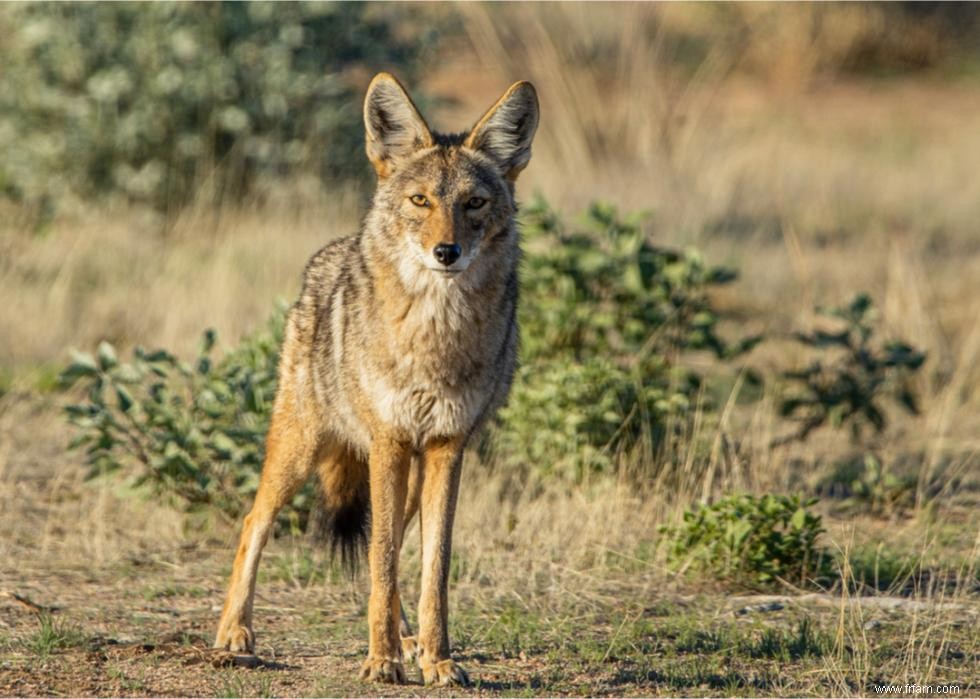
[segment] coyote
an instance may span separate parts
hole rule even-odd
[[[367,155],[378,175],[377,189],[359,233],[328,243],[307,263],[301,295],[289,313],[280,359],[278,387],[266,442],[265,460],[254,504],[245,520],[214,646],[234,651],[254,652],[253,599],[260,555],[278,512],[315,470],[324,494],[328,535],[348,562],[367,537],[370,574],[369,651],[360,676],[373,681],[405,683],[403,660],[416,658],[426,684],[467,684],[468,676],[450,657],[447,592],[452,533],[463,451],[470,439],[507,398],[515,368],[518,340],[516,317],[519,248],[514,191],[516,178],[529,162],[539,111],[536,91],[529,82],[515,82],[467,134],[445,135],[431,131],[403,87],[393,76],[382,72],[371,81],[364,104]],[[413,636],[401,606],[397,582],[399,554],[405,529],[417,512],[421,512],[422,576],[417,637]]]

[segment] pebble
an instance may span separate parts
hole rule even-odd
[[[770,602],[755,605],[751,605],[740,608],[734,613],[738,616],[743,616],[752,613],[766,613],[784,610],[784,605],[779,602]]]

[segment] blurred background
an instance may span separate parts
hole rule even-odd
[[[951,330],[936,323],[969,323],[969,282],[980,184],[973,175],[977,152],[977,11],[969,4],[908,3],[786,6],[745,4],[366,5],[234,5],[29,4],[5,6],[0,13],[4,74],[0,89],[0,202],[4,234],[0,358],[6,377],[18,366],[62,360],[66,345],[88,346],[100,340],[191,348],[201,327],[214,325],[228,338],[247,332],[276,296],[292,297],[301,263],[328,235],[356,229],[373,183],[362,150],[361,101],[366,84],[379,68],[394,71],[409,87],[436,128],[459,129],[473,122],[515,78],[535,81],[547,118],[535,143],[535,163],[520,182],[525,201],[539,192],[558,209],[574,214],[599,199],[629,211],[651,211],[653,237],[670,244],[698,243],[743,270],[741,292],[770,312],[793,316],[862,288],[894,307],[887,320],[941,339],[946,353]]]
[[[531,163],[518,182],[527,252],[523,282],[524,365],[509,407],[470,459],[486,486],[460,510],[457,581],[474,600],[528,584],[543,601],[586,569],[597,580],[643,580],[643,591],[705,564],[713,584],[768,588],[778,578],[803,586],[907,593],[945,575],[964,596],[976,590],[980,447],[980,9],[975,3],[512,3],[504,4],[294,3],[0,4],[0,553],[9,560],[102,565],[193,541],[222,553],[255,487],[284,303],[292,303],[306,259],[330,238],[356,230],[370,200],[374,176],[363,153],[362,98],[371,76],[386,69],[402,79],[435,130],[459,131],[471,125],[514,80],[530,79],[540,92],[542,116]],[[822,516],[827,568],[814,567],[809,542],[780,570],[735,566],[703,551],[702,531],[660,533],[736,491],[751,499],[724,512]],[[316,508],[308,491],[283,518],[283,531],[299,538]],[[110,515],[120,511],[153,521],[135,533]],[[281,551],[286,580],[305,569],[288,546]],[[840,690],[850,669],[835,668],[817,691]],[[889,663],[921,671],[927,661],[898,653]],[[759,504],[767,492],[801,499]]]

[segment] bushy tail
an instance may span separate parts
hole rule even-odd
[[[338,555],[342,567],[351,577],[356,573],[361,556],[367,545],[370,522],[370,500],[366,465],[352,459],[346,458],[331,461],[320,465],[319,476],[321,506],[315,518],[313,530],[317,540],[326,542],[335,561]]]

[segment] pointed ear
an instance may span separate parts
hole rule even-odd
[[[483,152],[499,164],[505,177],[513,182],[528,163],[531,155],[531,143],[538,124],[539,106],[536,91],[531,83],[523,81],[513,84],[490,110],[474,126],[464,143],[466,147]]]
[[[388,177],[397,166],[397,162],[417,150],[433,145],[432,133],[403,87],[393,76],[387,73],[379,73],[371,82],[365,99],[364,110],[367,155],[380,178]]]

